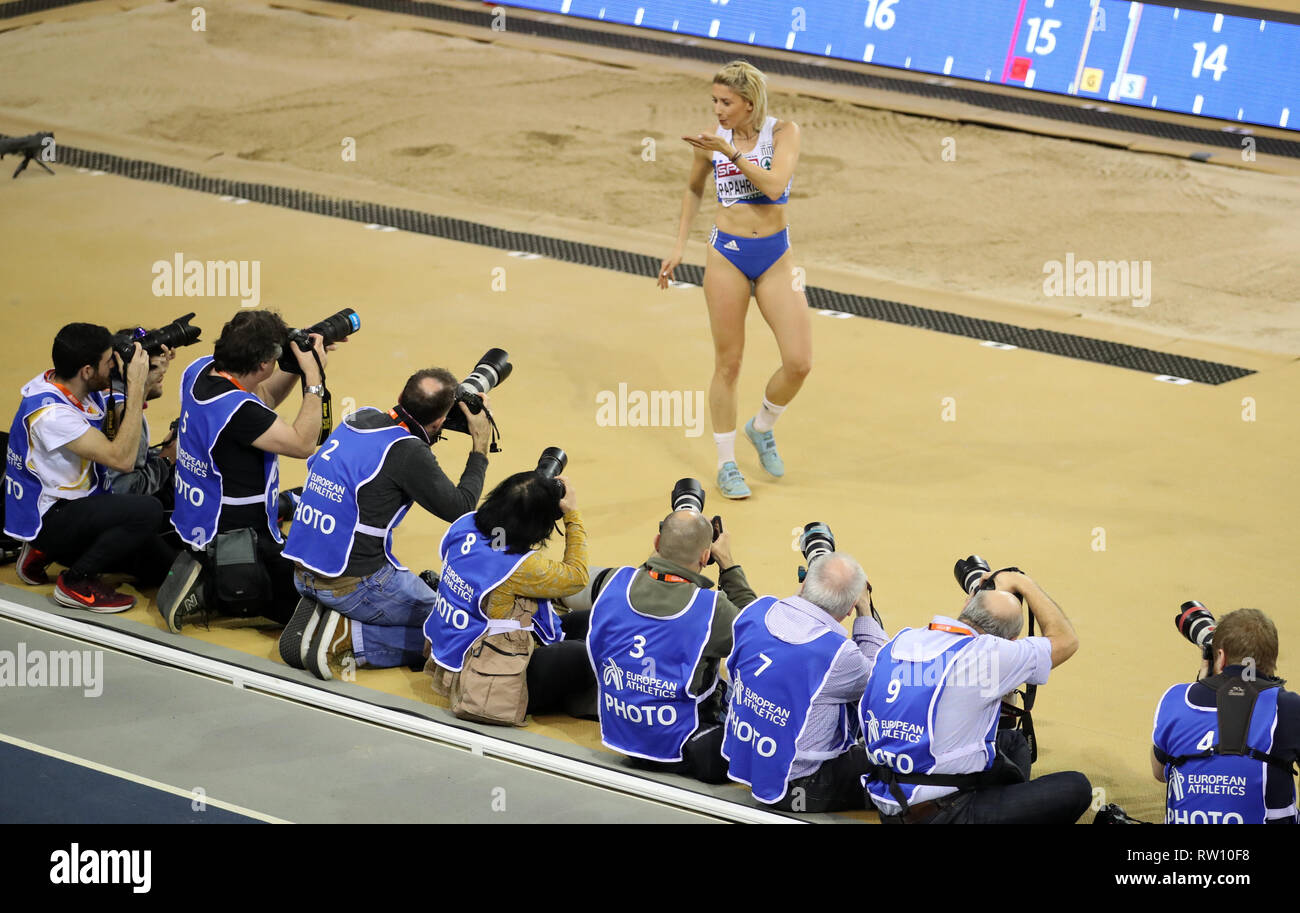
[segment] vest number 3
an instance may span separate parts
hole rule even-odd
[[[629,652],[630,657],[636,659],[643,657],[645,654],[644,648],[646,644],[646,638],[641,635],[634,635],[634,646]]]

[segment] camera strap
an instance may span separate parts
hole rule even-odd
[[[311,351],[321,375],[321,385],[323,389],[321,411],[321,425],[317,443],[318,447],[324,444],[329,437],[333,430],[332,409],[332,396],[326,384],[326,372],[318,354],[313,347]],[[307,386],[305,376],[301,376],[301,384],[304,394]]]
[[[1279,681],[1262,679],[1246,680],[1235,674],[1229,675],[1221,673],[1201,681],[1215,692],[1218,741],[1207,751],[1173,757],[1167,762],[1176,767],[1190,760],[1209,758],[1213,756],[1243,756],[1278,767],[1295,777],[1294,762],[1256,749],[1247,745],[1250,721],[1259,695],[1262,691],[1281,686]]]

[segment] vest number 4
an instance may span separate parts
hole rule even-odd
[[[1197,746],[1198,750],[1207,751],[1213,748],[1215,732],[1213,729],[1208,731],[1202,739],[1198,742]]]

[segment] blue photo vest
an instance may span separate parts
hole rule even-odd
[[[410,435],[401,425],[370,429],[357,428],[345,421],[341,422],[322,447],[307,462],[308,474],[283,553],[285,557],[327,577],[341,576],[347,566],[357,533],[383,538],[386,558],[398,570],[406,569],[394,558],[392,548],[393,530],[406,514],[412,502],[404,503],[385,529],[361,524],[358,500],[361,489],[377,475],[391,447]]]
[[[641,615],[631,604],[629,588],[639,569],[624,566],[610,577],[591,610],[587,649],[596,677],[602,743],[623,754],[663,762],[682,761],[682,747],[698,727],[698,704],[716,688],[716,679],[702,695],[691,692],[692,678],[710,636],[718,593],[697,587],[684,610],[671,617]]]
[[[482,534],[474,523],[475,513],[470,512],[457,519],[444,535],[440,547],[442,566],[435,608],[424,623],[424,632],[431,644],[433,658],[441,666],[455,672],[461,671],[468,650],[479,637],[488,632],[490,623],[484,611],[490,592],[505,581],[532,553],[515,554],[492,548],[491,538]],[[549,600],[539,600],[532,629],[545,644],[562,639],[564,635]]]
[[[841,706],[840,737],[838,745],[830,751],[800,752],[796,748],[813,702],[822,689],[839,652],[847,641],[828,632],[807,643],[791,644],[768,632],[765,622],[766,613],[778,600],[764,595],[745,607],[733,624],[734,648],[726,663],[732,685],[722,752],[729,762],[729,778],[750,786],[755,799],[770,804],[778,802],[786,795],[791,768],[797,759],[825,761],[838,756],[853,743],[847,705]]]
[[[1178,766],[1166,764],[1166,823],[1262,823],[1266,820],[1265,783],[1267,763],[1247,756],[1216,755],[1206,758],[1193,758]],[[1217,707],[1192,705],[1187,697],[1192,684],[1174,686],[1165,693],[1157,710],[1153,739],[1158,748],[1173,757],[1201,753],[1218,743]],[[1271,750],[1277,715],[1279,688],[1269,688],[1259,693],[1249,723],[1246,746],[1267,754]]]
[[[196,360],[184,370],[181,381],[181,415],[174,477],[175,495],[171,523],[181,538],[193,547],[204,548],[217,534],[223,505],[241,505],[265,502],[268,528],[275,541],[282,542],[278,524],[278,456],[273,453],[264,453],[265,489],[262,495],[243,497],[224,497],[222,477],[211,455],[219,436],[240,406],[249,401],[261,403],[255,394],[238,388],[201,402],[194,397],[194,385],[213,363],[213,357],[207,356]]]
[[[934,753],[932,723],[934,710],[947,685],[952,664],[960,653],[975,642],[974,635],[958,635],[949,632],[903,629],[879,653],[859,709],[865,744],[872,762],[903,774],[925,774],[933,772],[940,760]],[[900,660],[894,654],[894,647],[905,633],[911,641],[922,637],[936,646],[951,641],[938,652],[924,651],[929,658],[923,661]],[[956,791],[956,787],[909,784],[898,784],[909,805],[927,801]],[[954,753],[965,756],[983,747],[986,771],[996,760],[997,714],[980,745],[959,746]],[[862,780],[871,797],[897,805],[897,799],[882,781],[867,775]]]
[[[48,489],[28,464],[30,444],[28,420],[33,413],[52,404],[64,404],[76,409],[78,407],[42,373],[24,386],[19,407],[11,427],[7,448],[5,476],[5,534],[22,541],[31,541],[39,535],[42,525],[42,515],[38,505],[43,492],[59,498],[58,489]],[[91,392],[86,398],[87,409],[83,411],[90,428],[101,429],[106,417],[107,399],[104,392]],[[77,497],[106,493],[108,489],[104,467],[93,462],[91,487],[87,495],[76,493]]]

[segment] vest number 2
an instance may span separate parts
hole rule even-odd
[[[336,438],[321,454],[321,459],[328,461],[330,460],[330,455],[339,445],[340,441]]]

